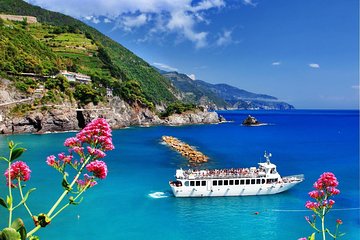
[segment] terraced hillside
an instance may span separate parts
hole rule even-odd
[[[64,68],[86,74],[91,75],[93,79],[102,85],[114,88],[114,93],[124,98],[129,97],[129,102],[141,100],[145,105],[152,106],[155,104],[165,104],[176,100],[177,90],[173,88],[169,80],[163,77],[146,62],[118,43],[107,37],[98,31],[80,21],[65,15],[43,9],[39,7],[33,6],[21,0],[0,0],[0,13],[10,14],[35,16],[39,23],[25,26],[20,23],[6,23],[6,21],[2,21],[3,25],[13,25],[14,31],[22,28],[21,33],[16,34],[20,39],[33,37],[32,42],[38,40],[40,45],[49,52],[50,59],[46,65],[51,69],[42,70],[26,69],[31,72],[46,72],[59,70]],[[2,34],[1,39],[2,42],[12,40]],[[31,61],[25,58],[22,62],[26,65]],[[0,69],[5,72],[10,70],[4,67]],[[6,28],[1,29],[6,32],[11,32]],[[19,72],[22,69],[11,69]],[[31,49],[24,49],[25,53]]]

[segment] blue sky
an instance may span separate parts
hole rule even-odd
[[[353,0],[231,0],[86,0],[72,1],[68,0],[29,0],[30,3],[75,17],[96,28],[120,43],[151,64],[165,70],[175,70],[212,83],[226,83],[253,92],[272,95],[293,105],[297,108],[330,109],[354,109],[359,107],[359,0]]]

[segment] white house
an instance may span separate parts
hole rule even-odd
[[[59,74],[64,75],[62,76],[66,77],[69,82],[79,82],[84,83],[86,84],[91,83],[91,77],[87,75],[78,73],[70,72],[65,70],[61,70]]]

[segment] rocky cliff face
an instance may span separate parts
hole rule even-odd
[[[104,117],[114,129],[130,126],[142,125],[146,126],[159,125],[169,125],[198,124],[207,123],[219,123],[219,118],[216,112],[199,111],[193,112],[187,112],[183,114],[174,114],[165,119],[161,119],[153,112],[148,109],[137,106],[131,106],[120,98],[116,97],[112,98],[108,103],[103,103],[96,106],[90,104],[80,110],[76,105],[66,102],[60,105],[48,105],[45,107],[39,107],[28,110],[25,113],[15,114],[10,111],[22,100],[14,96],[22,96],[18,94],[14,94],[15,89],[11,89],[4,81],[1,87],[0,104],[0,134],[28,133],[40,133],[62,131],[78,130],[82,128],[93,119],[99,117]],[[28,105],[33,100],[29,100]]]

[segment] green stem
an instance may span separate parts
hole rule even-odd
[[[62,201],[66,195],[70,192],[73,186],[76,182],[77,181],[86,165],[89,161],[91,157],[89,156],[84,162],[79,170],[77,174],[69,186],[67,190],[65,190],[52,207],[47,214],[47,216],[51,219],[52,219],[51,214],[55,211],[58,206]],[[30,231],[27,235],[27,238],[31,236],[37,231],[39,230],[41,226],[36,226],[35,228]],[[63,209],[64,208],[59,209],[62,211]],[[64,210],[66,208],[65,206]]]
[[[11,161],[10,161],[12,154],[12,149],[10,149],[10,152],[8,162],[8,189],[10,202],[9,207],[9,212],[8,227],[11,227],[12,219],[13,206],[13,202],[11,186],[11,176],[10,172],[11,166]]]
[[[21,197],[22,200],[25,208],[29,214],[32,219],[33,214],[32,216],[32,214],[29,208],[26,203],[26,199],[24,202],[24,196],[22,191],[22,187],[20,182],[20,178],[18,178],[19,188],[19,190]]]
[[[52,220],[61,212],[70,205],[72,204],[70,202],[66,204],[53,215],[50,219],[51,220]],[[74,201],[76,201],[85,191],[90,184],[90,181],[78,194],[73,200]]]
[[[326,237],[325,232],[326,234],[325,227],[325,213],[326,209],[324,207],[323,212],[321,219],[322,232],[323,240],[326,240]]]

